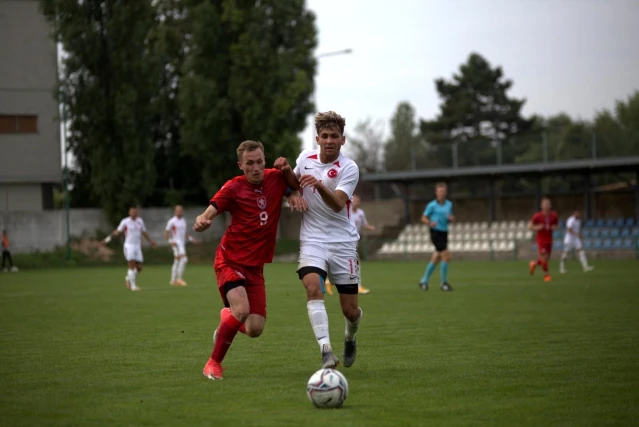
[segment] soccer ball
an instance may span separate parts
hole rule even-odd
[[[348,384],[346,379],[342,373],[334,369],[321,369],[312,375],[307,384],[307,395],[310,401],[318,408],[338,408],[342,406],[348,395]]]

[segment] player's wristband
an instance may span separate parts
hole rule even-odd
[[[112,236],[110,235],[108,236],[104,239],[105,244],[106,243],[108,243],[112,240]]]

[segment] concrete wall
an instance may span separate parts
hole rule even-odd
[[[12,251],[18,253],[41,251],[49,251],[66,244],[66,214],[64,210],[57,210],[53,211],[29,212],[0,212],[0,229],[7,229]],[[114,227],[107,222],[102,212],[98,209],[71,209],[70,214],[70,233],[72,237],[94,237],[98,231],[104,234],[111,232]],[[140,215],[144,220],[148,231],[152,238],[161,245],[167,244],[163,234],[164,229],[169,218],[173,215],[171,208],[147,208],[140,211]],[[225,231],[228,220],[227,215],[215,220],[212,227],[204,233],[196,235],[198,239],[209,240],[218,240]],[[184,215],[189,224],[193,223],[197,215],[201,213],[202,208],[186,209]]]
[[[51,37],[51,28],[39,11],[38,0],[1,0],[0,8],[0,115],[36,115],[38,124],[37,132],[28,134],[0,134],[0,183],[3,187],[0,194],[6,201],[7,195],[11,196],[9,208],[14,209],[25,210],[42,210],[42,189],[39,184],[43,183],[58,183],[61,179],[61,154],[57,103],[53,97],[57,76],[57,48]],[[38,184],[37,186],[24,187],[19,195],[14,194],[17,187],[5,188],[5,184]]]

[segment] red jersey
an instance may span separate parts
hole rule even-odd
[[[244,266],[260,266],[272,262],[274,254],[278,224],[281,212],[281,206],[288,187],[281,171],[274,169],[265,169],[263,182],[259,184],[251,184],[244,175],[235,178],[226,182],[210,201],[219,213],[227,211],[231,214],[231,221],[221,241],[220,245],[225,260],[229,262]]]
[[[536,242],[552,242],[553,238],[553,232],[552,225],[558,225],[558,216],[556,212],[550,211],[546,216],[541,210],[533,215],[531,220],[534,225],[543,225],[542,229],[537,231],[536,236]]]

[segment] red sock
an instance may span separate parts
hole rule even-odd
[[[546,261],[542,261],[541,264],[542,268],[545,274],[546,273],[547,275],[548,271],[548,262]]]
[[[222,319],[218,328],[218,333],[214,348],[211,357],[215,362],[221,363],[223,360],[235,336],[242,326],[243,324],[233,316],[226,316]]]
[[[224,308],[223,307],[221,314],[221,319],[223,322],[226,318],[231,317],[232,317],[232,314],[230,308],[226,308],[228,307]],[[240,326],[239,332],[246,334],[246,330],[245,323],[242,323],[241,328]]]
[[[543,262],[541,258],[538,258],[536,265],[543,266]]]

